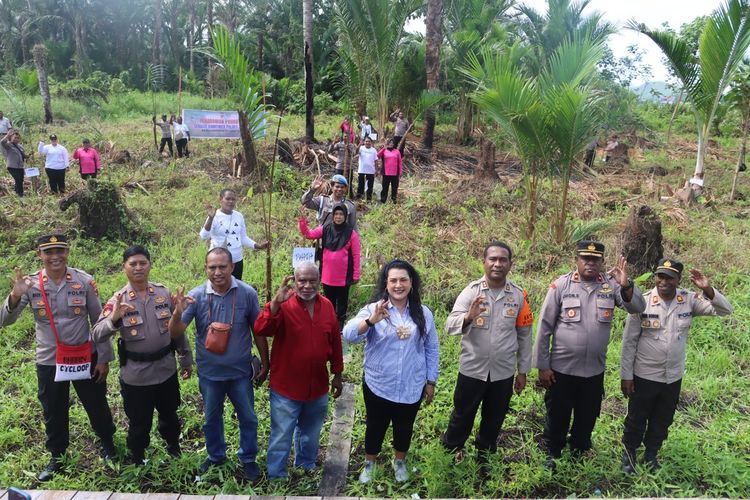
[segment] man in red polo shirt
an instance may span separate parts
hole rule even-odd
[[[343,358],[339,323],[331,302],[319,295],[320,275],[314,263],[305,263],[297,267],[293,276],[286,277],[275,296],[264,308],[255,323],[254,331],[256,335],[274,338],[271,354],[270,381],[271,431],[267,456],[268,479],[287,477],[287,463],[294,435],[295,465],[307,471],[315,468],[322,426],[327,414],[329,379],[328,362],[333,376],[330,383],[335,399],[341,394],[342,386]],[[294,287],[290,286],[290,280],[294,280]]]

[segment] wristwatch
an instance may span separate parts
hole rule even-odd
[[[365,318],[365,322],[368,326],[369,327],[374,327],[374,323],[370,322],[369,317],[367,318]]]
[[[634,287],[634,283],[632,279],[628,278],[627,283],[627,285],[622,287],[622,289],[626,291],[631,289]]]

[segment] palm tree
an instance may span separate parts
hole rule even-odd
[[[336,19],[343,51],[348,52],[348,59],[352,65],[356,67],[357,79],[360,83],[371,86],[377,100],[379,125],[382,129],[388,121],[388,107],[392,81],[394,73],[393,69],[400,57],[400,43],[406,21],[422,4],[422,0],[340,0],[336,5]]]
[[[697,58],[689,44],[673,33],[663,30],[649,30],[645,25],[631,21],[628,27],[644,34],[657,44],[666,57],[672,69],[681,82],[687,99],[692,105],[698,133],[698,147],[695,171],[695,176],[702,176],[704,172],[704,162],[711,124],[723,94],[737,71],[744,55],[750,45],[750,7],[747,0],[728,0],[715,10],[707,20],[699,39]]]
[[[425,55],[426,85],[427,91],[435,92],[439,91],[438,81],[440,66],[440,50],[442,42],[443,6],[443,0],[427,0],[427,11],[425,20],[426,30],[426,51]],[[432,149],[435,123],[435,116],[433,110],[429,109],[426,114],[423,138],[423,145],[428,151]]]
[[[726,101],[730,107],[738,111],[741,117],[741,128],[742,132],[741,147],[733,179],[731,191],[729,197],[730,201],[734,200],[739,173],[743,170],[743,165],[745,165],[745,161],[747,142],[747,138],[750,126],[750,60],[744,59],[731,84],[731,89],[726,96]]]
[[[526,237],[533,242],[541,182],[546,175],[559,184],[560,197],[556,206],[553,226],[555,240],[559,243],[566,241],[568,236],[566,225],[569,180],[575,166],[601,119],[596,96],[587,83],[596,71],[596,65],[603,54],[603,43],[576,37],[564,41],[551,53],[545,55],[544,65],[533,69],[539,74],[532,74],[526,65],[521,63],[523,52],[517,44],[500,53],[485,49],[482,55],[483,63],[476,57],[465,72],[479,87],[472,97],[479,108],[497,123],[503,136],[509,141],[522,163],[527,200]]]
[[[313,0],[303,0],[303,29],[305,88],[305,114],[306,138],[310,141],[314,141],[314,112],[313,79]]]
[[[32,52],[33,58],[36,66],[38,78],[40,93],[43,102],[44,114],[44,123],[48,124],[52,123],[53,117],[51,109],[51,98],[49,89],[47,69],[48,50],[44,44],[38,44],[33,47]]]

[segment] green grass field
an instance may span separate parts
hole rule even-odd
[[[718,201],[706,209],[679,209],[671,202],[654,201],[658,185],[681,186],[693,160],[688,153],[666,162],[664,149],[640,152],[627,170],[573,180],[571,224],[600,222],[610,266],[617,254],[628,207],[622,200],[641,196],[630,204],[649,204],[659,212],[664,229],[665,253],[701,269],[734,305],[735,315],[724,319],[697,319],[690,334],[687,368],[676,419],[661,455],[663,467],[656,475],[643,472],[629,478],[620,472],[621,435],[626,403],[619,390],[619,353],[624,315],[619,312],[614,325],[606,373],[606,398],[594,435],[594,453],[579,461],[565,455],[554,475],[544,470],[538,444],[544,417],[542,391],[533,374],[524,394],[513,398],[488,481],[480,483],[470,440],[466,460],[455,466],[437,442],[448,422],[460,348],[458,340],[441,333],[445,318],[461,288],[481,274],[480,253],[484,244],[495,237],[509,242],[517,254],[510,278],[529,290],[532,309],[538,311],[550,281],[573,266],[572,244],[562,247],[551,242],[551,189],[543,196],[535,246],[521,237],[523,202],[517,177],[495,184],[441,175],[405,178],[399,205],[360,205],[359,231],[363,241],[362,280],[351,292],[350,314],[354,315],[372,293],[379,262],[400,256],[416,264],[425,285],[423,300],[435,313],[441,340],[441,371],[434,403],[420,410],[408,462],[413,477],[407,484],[396,484],[384,452],[376,479],[364,487],[356,481],[363,460],[364,407],[358,387],[349,481],[342,494],[371,497],[569,497],[610,496],[707,496],[750,497],[750,481],[750,245],[747,200],[725,205],[735,148],[733,141],[708,166],[707,181]],[[33,148],[39,134],[55,131],[68,148],[95,130],[118,149],[128,149],[136,160],[131,166],[105,166],[103,178],[121,185],[137,181],[147,189],[123,188],[123,198],[151,233],[152,281],[191,288],[205,279],[202,265],[206,247],[197,237],[207,202],[217,203],[220,188],[233,185],[243,197],[237,207],[245,216],[251,238],[262,232],[261,200],[246,184],[228,177],[227,159],[238,147],[236,142],[192,141],[193,158],[172,163],[158,160],[153,148],[149,109],[96,120],[82,119],[70,104],[67,124],[26,131],[25,146]],[[126,492],[240,493],[262,495],[316,495],[320,474],[292,476],[289,482],[262,482],[255,487],[238,481],[233,461],[205,476],[200,484],[194,481],[195,470],[205,457],[200,397],[195,376],[182,384],[183,457],[169,460],[155,431],[148,465],[138,468],[104,464],[96,455],[93,434],[80,404],[73,405],[67,471],[42,487],[49,489],[111,490]],[[1,329],[0,341],[0,485],[40,488],[34,477],[46,463],[43,423],[36,392],[32,317],[27,311],[15,325]],[[0,274],[9,278],[15,265],[30,273],[38,268],[32,245],[36,235],[56,227],[76,235],[76,209],[60,212],[53,195],[29,196],[21,200],[12,195],[0,197]],[[273,287],[291,270],[291,249],[303,242],[296,229],[298,199],[311,177],[284,166],[278,167],[273,222]],[[69,264],[95,274],[103,301],[124,284],[120,255],[128,242],[75,239]],[[125,421],[114,362],[109,378],[109,400],[118,428],[116,443],[121,456],[125,454]],[[259,460],[263,468],[270,425],[267,386],[256,392],[260,453]],[[266,298],[264,253],[246,255],[245,279]],[[361,347],[357,346],[345,373],[347,381],[361,384]],[[282,138],[302,135],[303,117],[290,117],[283,121]],[[237,449],[236,424],[228,407],[226,415],[230,455]],[[320,136],[332,135],[339,118],[322,116],[317,122]],[[668,167],[668,176],[654,179],[648,172],[654,164]],[[8,294],[8,279],[0,280],[0,297]],[[84,186],[71,169],[71,188]],[[452,125],[443,123],[438,130],[446,135]],[[750,194],[746,178],[739,191]],[[652,285],[646,278],[641,289]]]

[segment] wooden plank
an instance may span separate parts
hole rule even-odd
[[[285,498],[289,498],[290,497],[278,496],[251,496],[250,499],[253,500],[285,500]]]
[[[215,497],[214,495],[214,500],[249,500],[251,497],[248,495],[216,495]]]
[[[27,492],[30,493],[33,500],[71,500],[77,491],[71,490],[31,490]]]
[[[178,500],[180,495],[177,493],[149,493],[147,494],[139,495],[139,500]]]
[[[354,497],[334,496],[327,496],[322,498],[324,499],[322,500],[360,500],[360,497]],[[366,499],[369,500],[371,499]]]
[[[322,500],[322,497],[310,496],[287,496],[286,499],[289,500]]]
[[[179,500],[213,500],[214,497],[211,495],[186,495],[182,494],[179,496]]]
[[[115,492],[110,496],[109,500],[140,500],[143,495],[134,493],[123,493]]]
[[[104,491],[100,492],[94,491],[78,491],[73,498],[73,500],[108,500],[112,493],[111,491]]]
[[[326,497],[332,497],[338,494],[346,484],[351,446],[351,437],[354,418],[355,404],[354,399],[355,385],[351,383],[344,383],[342,394],[336,401],[334,413],[334,420],[330,430],[328,446],[326,450],[326,460],[323,466],[323,473],[319,489],[319,495]]]

